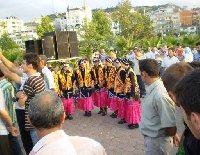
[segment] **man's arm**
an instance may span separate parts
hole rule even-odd
[[[14,81],[19,84],[21,84],[21,77],[15,73],[11,72],[1,61],[0,63],[0,68],[4,75],[6,77],[10,80]]]
[[[22,76],[23,72],[24,71],[22,71],[10,61],[8,59],[3,56],[2,51],[0,48],[0,59],[9,70],[15,73],[20,76]]]

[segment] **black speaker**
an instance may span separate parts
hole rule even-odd
[[[28,54],[30,52],[35,53],[34,40],[27,40],[29,41],[25,41],[25,45],[26,51]]]
[[[69,43],[78,43],[77,36],[77,35],[76,31],[68,31],[68,36],[69,38],[68,39]]]
[[[26,52],[29,53],[29,52],[36,53],[40,55],[41,54],[43,54],[42,41],[40,40],[27,40],[29,41],[25,41]]]
[[[48,32],[50,33],[45,33],[43,39],[42,38],[43,53],[48,59],[57,59],[58,57],[57,52],[57,48],[56,37],[55,32]]]
[[[71,57],[75,57],[79,56],[78,51],[78,43],[69,43],[69,49],[70,55]]]

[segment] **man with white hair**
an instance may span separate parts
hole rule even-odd
[[[65,118],[64,108],[61,100],[54,92],[47,90],[35,96],[31,102],[31,103],[29,107],[29,118],[31,123],[35,128],[38,135],[40,139],[31,152],[30,155],[51,155],[55,154],[62,155],[106,155],[105,149],[103,148],[101,144],[89,138],[76,136],[69,136],[62,130]]]

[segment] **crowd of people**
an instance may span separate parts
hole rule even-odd
[[[196,68],[200,67],[200,41],[197,45],[197,49],[192,51],[188,46],[184,48],[179,44],[174,48],[169,48],[165,46],[159,49],[149,47],[147,53],[141,49],[136,47],[124,58],[117,57],[117,51],[110,49],[109,54],[103,49],[99,52],[97,49],[93,50],[93,54],[91,58],[85,58],[78,60],[77,66],[73,68],[67,61],[63,61],[59,69],[51,68],[47,68],[48,58],[44,55],[38,55],[34,53],[26,53],[22,64],[19,66],[11,62],[0,53],[0,154],[6,155],[8,154],[21,155],[22,153],[17,137],[19,131],[16,127],[16,122],[18,124],[20,135],[26,154],[34,155],[57,154],[61,155],[68,154],[73,155],[77,154],[88,155],[102,155],[106,154],[105,150],[101,144],[92,139],[84,137],[72,136],[68,136],[62,129],[65,119],[72,120],[76,109],[83,111],[85,117],[91,117],[95,105],[99,110],[98,114],[102,116],[106,116],[108,110],[112,111],[110,117],[119,119],[118,124],[122,124],[127,123],[127,129],[134,129],[140,127],[141,132],[144,137],[144,149],[145,155],[165,155],[169,154],[174,144],[179,147],[178,153],[183,152],[188,155],[195,155],[200,153],[200,104],[199,99],[200,95],[199,86],[200,83],[198,78],[200,71]],[[186,130],[180,143],[180,137],[177,133],[175,110],[181,108],[185,120]]]

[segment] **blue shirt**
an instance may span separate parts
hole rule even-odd
[[[192,61],[200,61],[200,51],[196,52],[198,53],[194,53],[194,60]]]

